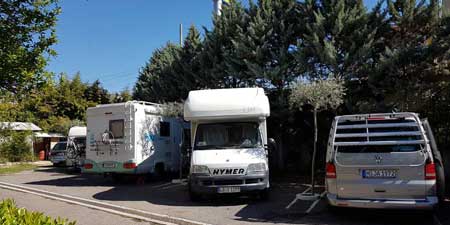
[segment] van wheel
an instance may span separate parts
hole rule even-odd
[[[269,188],[267,188],[265,189],[261,191],[260,190],[259,196],[261,200],[265,201],[269,200],[270,196],[270,193]]]
[[[342,213],[343,209],[344,208],[342,208],[328,204],[327,206],[327,210],[332,214],[338,214]]]
[[[439,162],[435,164],[436,170],[436,185],[437,195],[439,199],[440,203],[441,202],[445,199],[446,189],[445,182],[445,178],[444,169]]]

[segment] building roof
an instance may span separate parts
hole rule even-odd
[[[33,123],[29,122],[0,122],[0,129],[6,129],[20,131],[30,130],[33,131],[39,131],[43,130]]]
[[[36,132],[34,135],[35,137],[40,138],[62,138],[66,137],[65,135],[58,133],[50,133],[40,132]]]

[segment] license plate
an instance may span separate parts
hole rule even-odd
[[[218,189],[218,193],[236,193],[240,192],[240,187],[219,187]]]
[[[393,169],[369,169],[365,170],[362,170],[362,177],[365,178],[396,178],[397,176],[397,170]]]
[[[103,168],[115,168],[115,163],[103,163]]]

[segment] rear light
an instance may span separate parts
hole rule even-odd
[[[86,163],[88,164],[84,164],[84,169],[92,169],[93,168],[93,164]]]
[[[128,169],[133,169],[137,167],[136,164],[137,163],[124,163],[123,166],[123,168]]]
[[[326,178],[329,179],[335,179],[336,177],[336,168],[334,164],[330,162],[326,164]]]
[[[425,165],[425,180],[436,180],[436,171],[435,164],[430,162]]]

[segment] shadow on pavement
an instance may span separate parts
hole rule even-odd
[[[191,201],[188,194],[187,184],[173,184],[169,182],[168,183],[156,185],[152,184],[137,186],[117,186],[107,191],[98,193],[93,196],[95,199],[111,201],[146,201],[153,204],[172,206],[203,206],[207,207],[216,206],[227,206],[250,205],[254,205],[260,207],[260,211],[264,211],[267,204],[267,202],[261,200],[253,195],[231,195],[209,196],[205,196],[202,200],[195,202]],[[279,198],[273,198],[275,199],[279,202]],[[277,192],[275,190],[271,192]],[[291,200],[290,198],[287,202]]]
[[[256,224],[265,222],[270,223],[305,224],[328,224],[332,225],[345,224],[356,225],[365,224],[369,225],[382,224],[390,225],[399,224],[411,225],[418,224],[433,224],[433,214],[416,211],[346,209],[330,211],[323,199],[309,215],[304,214],[312,202],[299,201],[289,210],[284,209],[294,198],[296,194],[304,190],[304,186],[292,181],[280,181],[274,182],[269,201],[263,201],[251,196],[239,195],[211,196],[199,202],[192,202],[189,198],[186,184],[174,183],[167,181],[150,181],[140,185],[132,183],[126,184],[118,184],[109,179],[99,175],[77,174],[56,179],[36,181],[27,183],[33,185],[80,187],[97,186],[112,187],[108,190],[92,194],[96,200],[117,201],[144,201],[158,205],[185,207],[220,207],[235,206],[243,207],[234,214],[236,221],[249,222]],[[450,206],[438,210],[437,215],[441,217],[442,224],[450,224],[449,218]],[[49,172],[57,174],[64,168],[49,168],[42,168],[37,172]]]
[[[236,215],[242,221],[262,223],[266,222],[319,225],[339,225],[343,224],[348,225],[377,225],[381,224],[386,225],[434,225],[433,216],[431,212],[404,210],[382,210],[360,209],[347,209],[331,210],[329,209],[325,200],[322,200],[311,213],[306,215],[305,212],[310,203],[297,203],[294,207],[289,210],[279,211],[278,212],[274,211],[270,214],[262,215],[255,217],[259,209],[249,205],[238,212]]]
[[[114,186],[114,184],[111,180],[107,179],[105,179],[101,176],[84,174],[80,175],[79,174],[74,176],[54,179],[29,182],[28,182],[24,184],[37,185],[51,186],[72,187],[76,187],[103,186]]]

